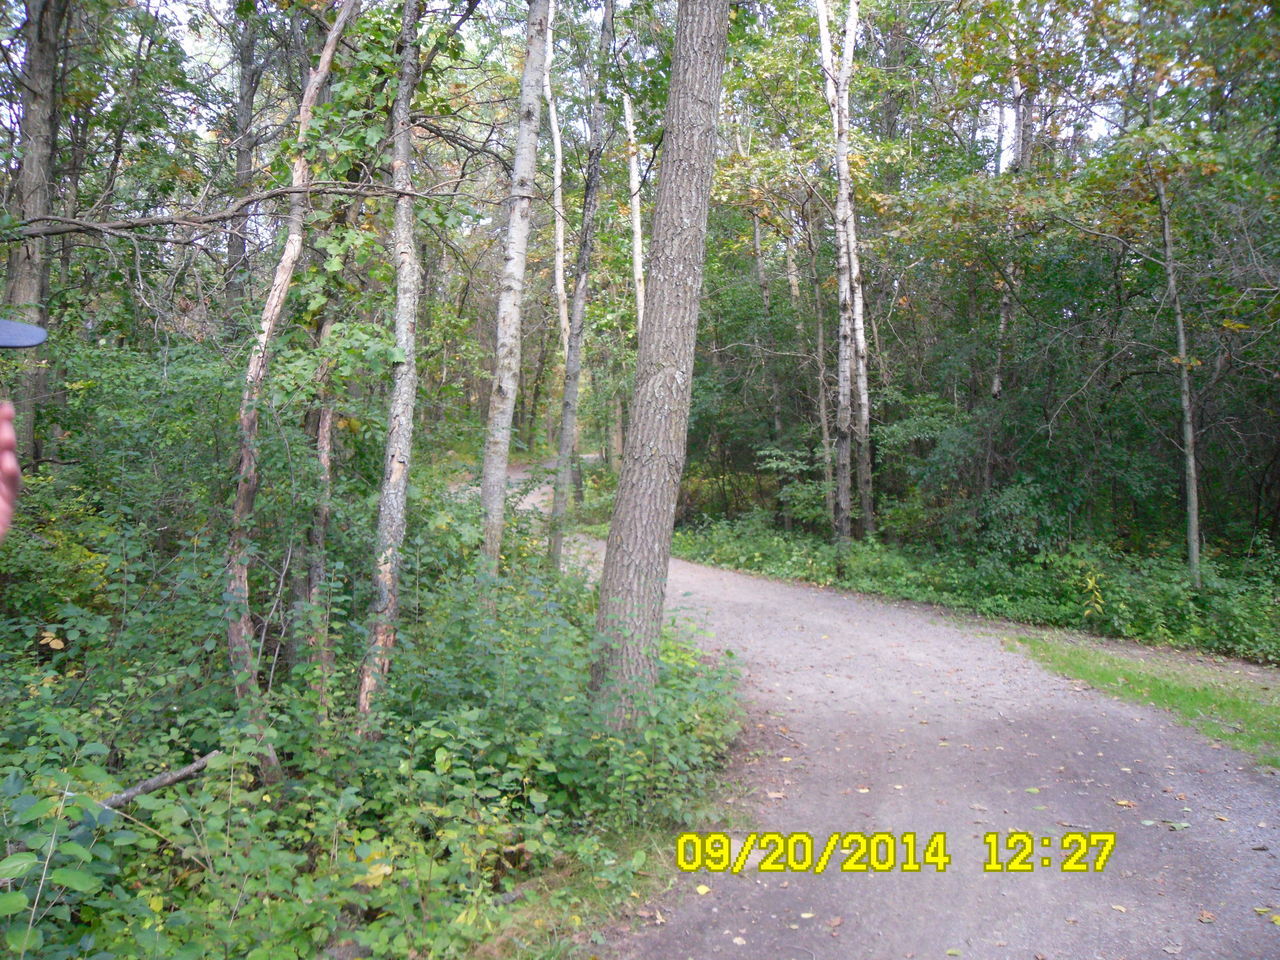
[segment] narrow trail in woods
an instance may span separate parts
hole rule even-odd
[[[632,927],[611,927],[594,953],[617,960],[791,960],[967,957],[1060,960],[1167,958],[1276,960],[1280,954],[1280,843],[1280,778],[1242,754],[1175,723],[1163,710],[1119,701],[1047,670],[1002,643],[1009,626],[953,616],[938,609],[768,579],[672,560],[667,591],[667,612],[707,632],[701,642],[707,651],[734,650],[743,666],[742,692],[751,717],[732,762],[743,791],[733,802],[758,831],[811,834],[820,850],[831,833],[893,834],[946,835],[947,870],[841,872],[838,853],[823,872],[760,872],[761,855],[753,852],[741,873],[680,873],[672,858],[662,865],[676,880],[659,899],[634,912]],[[1069,833],[1115,832],[1115,848],[1102,872],[1063,873],[1061,837]],[[1029,832],[1035,840],[1031,872],[985,872],[987,833]],[[736,844],[750,831],[739,826],[730,833]]]

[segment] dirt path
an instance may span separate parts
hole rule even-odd
[[[672,890],[648,909],[647,925],[595,948],[602,956],[631,960],[815,960],[859,958],[1007,958],[1052,960],[1205,958],[1280,959],[1280,866],[1280,781],[1249,758],[1175,724],[1160,710],[1123,703],[1056,676],[1002,645],[995,626],[947,618],[940,612],[672,561],[668,609],[711,630],[708,649],[733,648],[745,666],[744,691],[753,715],[747,772],[749,818],[762,831],[809,832],[821,848],[829,834],[850,832],[929,835],[945,831],[951,863],[946,871],[843,873],[836,855],[824,873],[760,873],[755,853],[742,873],[680,874]],[[1060,837],[1070,832],[1115,831],[1115,850],[1102,872],[1063,873]],[[1033,873],[984,872],[986,833],[1018,830],[1034,835]]]

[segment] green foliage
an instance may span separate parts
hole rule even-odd
[[[672,549],[683,558],[775,576],[840,586],[863,592],[945,605],[991,617],[1088,630],[1099,634],[1186,647],[1267,663],[1280,663],[1280,558],[1268,544],[1260,544],[1245,558],[1216,557],[1207,562],[1204,589],[1192,589],[1183,564],[1175,558],[1138,556],[1084,545],[1032,553],[1003,550],[981,552],[933,551],[890,546],[874,542],[856,542],[843,549],[812,537],[785,534],[773,528],[770,518],[757,512],[733,521],[719,521],[677,531]]]

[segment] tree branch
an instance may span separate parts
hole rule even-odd
[[[221,754],[222,750],[214,750],[193,762],[177,770],[167,772],[145,780],[117,794],[111,796],[102,802],[103,807],[113,809],[131,802],[139,796],[153,792],[168,786],[191,778],[203,771],[211,760]]]

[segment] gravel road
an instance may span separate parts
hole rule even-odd
[[[901,862],[905,833],[915,832],[920,853],[932,833],[946,833],[947,870],[842,872],[840,846],[824,872],[759,872],[760,853],[752,852],[742,873],[678,873],[673,888],[645,909],[634,933],[610,932],[597,954],[617,960],[850,960],[854,958],[1017,958],[1021,960],[1168,960],[1280,960],[1280,847],[1280,785],[1273,771],[1180,725],[1156,708],[1129,705],[1050,673],[1001,643],[1001,625],[955,619],[931,608],[889,602],[672,561],[668,609],[710,630],[707,649],[733,648],[745,666],[744,691],[752,716],[739,764],[747,794],[738,801],[759,831],[812,834],[820,851],[832,833],[891,834]],[[1063,873],[1061,837],[1069,832],[1116,834],[1114,851],[1102,872]],[[985,872],[987,832],[1003,837],[1024,830],[1035,839],[1030,872]],[[885,841],[880,841],[878,864],[889,862]],[[731,835],[738,844],[749,830],[738,826]]]

